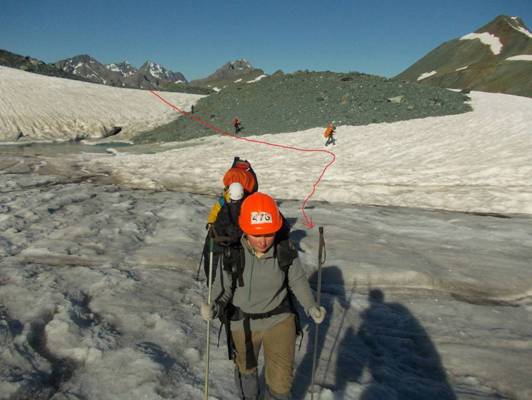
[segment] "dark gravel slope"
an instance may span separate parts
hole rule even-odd
[[[244,83],[230,87],[200,100],[195,108],[196,115],[213,125],[232,133],[231,120],[237,115],[242,122],[244,135],[287,132],[302,130],[319,126],[325,126],[329,120],[335,121],[336,125],[361,125],[380,122],[390,122],[410,119],[461,113],[472,109],[465,103],[467,96],[444,89],[387,79],[375,76],[357,73],[305,72],[299,72],[291,74],[278,73],[254,83]],[[138,143],[187,140],[193,138],[214,134],[214,132],[190,118],[180,118],[173,122],[141,134],[134,139]]]

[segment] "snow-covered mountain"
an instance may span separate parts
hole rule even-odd
[[[139,69],[132,74],[126,77],[125,81],[128,86],[144,89],[155,89],[160,88],[168,84],[181,83],[186,83],[187,81],[182,73],[171,71],[152,61],[146,61]]]
[[[112,86],[125,86],[122,81],[122,72],[112,70],[89,55],[84,54],[58,61],[54,65],[66,72],[85,78],[94,82]]]
[[[164,89],[167,85],[177,83],[186,83],[187,81],[182,73],[169,70],[158,64],[152,61],[146,61],[138,70],[126,61],[118,63],[103,64],[92,57],[88,55],[79,55],[74,57],[59,61],[53,64],[62,70],[72,74],[86,78],[94,82],[112,86],[148,89]]]
[[[473,32],[444,43],[430,52],[396,77],[402,80],[407,80],[435,86],[506,93],[532,97],[532,34],[520,17],[499,16],[492,21]]]
[[[123,61],[119,63],[113,63],[105,65],[107,69],[111,71],[120,73],[124,78],[128,77],[136,73],[137,71],[135,67],[134,67],[126,61]]]

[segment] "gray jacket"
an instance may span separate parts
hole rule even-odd
[[[240,288],[237,283],[234,293],[231,293],[231,286],[232,278],[230,273],[222,270],[217,273],[213,288],[213,298],[218,298],[218,302],[228,302],[232,296],[232,304],[246,313],[256,314],[269,312],[281,304],[287,294],[287,290],[284,286],[285,273],[280,268],[274,254],[274,245],[263,256],[258,259],[248,244],[244,236],[241,240],[245,255],[245,266],[242,277],[244,285]],[[307,313],[310,308],[316,305],[307,277],[298,258],[295,258],[288,270],[288,285],[298,301]],[[265,330],[278,323],[288,316],[288,312],[261,319],[252,319],[250,323],[250,329],[260,331]],[[231,321],[231,330],[243,329],[243,321]]]

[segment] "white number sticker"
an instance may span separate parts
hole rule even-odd
[[[272,223],[272,217],[270,213],[264,212],[252,212],[251,215],[251,224],[265,224]]]

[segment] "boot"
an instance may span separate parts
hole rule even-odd
[[[243,400],[258,400],[259,392],[259,386],[258,375],[257,370],[249,374],[241,374],[238,368],[239,367],[235,367],[235,382],[240,394],[240,398]]]

